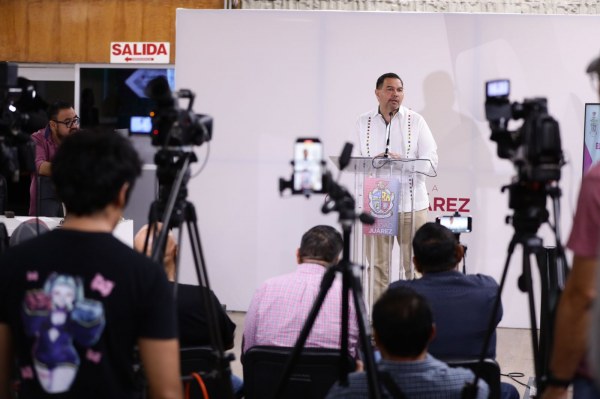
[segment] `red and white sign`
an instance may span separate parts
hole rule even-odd
[[[141,63],[153,63],[166,64],[170,63],[170,42],[112,42],[110,47],[111,57],[111,63],[130,63],[134,64]]]

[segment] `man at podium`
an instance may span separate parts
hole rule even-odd
[[[426,159],[430,161],[433,168],[437,169],[438,160],[436,143],[426,122],[421,115],[403,106],[404,90],[402,79],[396,73],[385,73],[377,79],[375,93],[379,105],[377,109],[362,114],[358,119],[356,125],[356,147],[362,157],[389,158],[393,160]],[[398,231],[397,240],[401,247],[402,263],[405,278],[414,278],[414,270],[411,266],[410,248],[413,233],[426,222],[429,203],[424,174],[417,174],[400,182],[400,195],[403,199],[398,201]],[[373,301],[377,299],[390,283],[389,270],[393,245],[393,236],[380,235],[366,241],[367,260],[374,271]]]

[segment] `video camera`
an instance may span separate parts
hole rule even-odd
[[[17,74],[18,68],[16,63],[0,62],[0,173],[10,181],[18,182],[21,172],[31,172],[35,171],[34,160],[35,147],[30,138],[30,132],[25,132],[23,128],[37,117],[29,112],[20,110],[19,104],[30,98],[35,98],[36,94],[33,86],[19,87]]]
[[[540,182],[558,181],[561,176],[561,168],[564,163],[558,122],[548,114],[546,98],[538,98],[526,99],[521,103],[515,102],[511,104],[509,100],[510,88],[510,80],[503,79],[486,81],[486,100],[485,104],[486,116],[492,131],[490,139],[498,144],[497,153],[500,158],[511,160],[517,169],[519,181]],[[508,131],[508,122],[512,119],[523,119],[524,121],[521,127],[515,131]]]
[[[486,82],[486,97],[485,108],[491,131],[491,140],[498,144],[498,156],[512,161],[518,172],[511,184],[503,187],[502,191],[509,189],[509,207],[516,211],[510,220],[517,232],[534,234],[540,225],[548,220],[549,214],[546,208],[546,195],[556,199],[560,194],[558,183],[564,162],[558,122],[547,112],[547,100],[543,98],[526,99],[521,103],[510,103],[508,98],[510,93],[510,80],[494,80]],[[524,119],[523,125],[517,130],[509,131],[507,127],[510,119]]]
[[[151,113],[152,119],[152,145],[160,147],[155,155],[154,160],[157,167],[158,197],[153,207],[156,214],[150,217],[151,221],[162,219],[165,210],[169,208],[168,203],[170,197],[174,195],[173,215],[169,216],[170,222],[169,228],[180,225],[185,216],[184,211],[186,207],[187,189],[187,184],[191,175],[190,170],[190,164],[197,161],[195,153],[189,148],[182,148],[186,146],[200,145],[211,140],[212,136],[213,118],[207,115],[196,114],[192,111],[195,95],[190,89],[184,89],[172,93],[167,80],[164,76],[159,76],[150,81],[145,89],[145,94],[156,102],[156,109]],[[180,109],[178,99],[189,99],[187,109]]]
[[[175,146],[200,145],[212,139],[212,132],[213,118],[207,115],[196,114],[192,111],[195,95],[190,89],[182,89],[172,94],[167,79],[160,76],[149,82],[145,90],[145,94],[156,102],[156,108],[152,116],[152,146]],[[187,109],[180,109],[178,99],[189,99]]]

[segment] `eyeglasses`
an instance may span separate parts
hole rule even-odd
[[[80,123],[80,118],[76,116],[75,118],[71,119],[65,119],[64,121],[52,120],[56,123],[63,124],[67,127],[70,128],[74,126],[74,125],[78,126]]]

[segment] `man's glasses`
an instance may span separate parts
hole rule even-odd
[[[67,127],[70,128],[74,126],[78,126],[80,123],[80,118],[78,117],[76,117],[72,119],[66,119],[63,121],[54,120],[55,123],[63,124]]]

